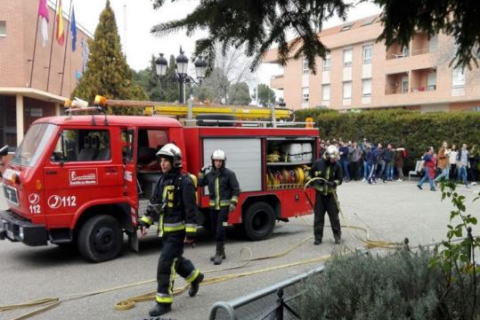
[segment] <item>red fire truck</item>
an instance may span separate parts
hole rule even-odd
[[[290,218],[308,214],[313,211],[303,190],[304,180],[303,166],[312,164],[318,156],[318,129],[294,128],[251,127],[233,122],[228,126],[182,126],[178,120],[162,116],[75,115],[44,118],[34,122],[3,173],[3,191],[10,209],[0,212],[0,238],[35,246],[46,245],[50,242],[58,245],[75,243],[83,257],[92,262],[99,262],[113,259],[120,254],[125,233],[133,250],[138,250],[137,223],[144,213],[159,175],[159,167],[155,154],[166,143],[173,142],[182,150],[184,170],[196,175],[202,167],[211,163],[210,156],[214,149],[223,149],[227,155],[227,166],[236,172],[241,188],[241,193],[237,209],[229,216],[229,224],[236,226],[251,240],[263,240],[272,234],[276,220],[286,221]],[[208,189],[198,188],[198,202],[200,210],[199,224],[208,225]]]

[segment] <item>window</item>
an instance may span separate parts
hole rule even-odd
[[[304,57],[302,62],[303,68],[302,66],[303,73],[309,73],[309,70],[308,61],[306,57]]]
[[[351,99],[352,87],[352,82],[350,81],[346,82],[343,82],[343,99]]]
[[[353,25],[353,23],[345,25],[340,29],[340,32],[344,32],[345,31],[350,30]]]
[[[43,151],[46,147],[53,135],[56,130],[56,126],[52,124],[40,123],[31,126],[23,140],[17,148],[14,156],[11,161],[11,163],[31,167],[35,166],[37,162],[40,158]]]
[[[323,71],[327,71],[330,70],[331,62],[331,57],[330,53],[327,53],[325,58],[324,60],[323,67]]]
[[[0,21],[0,36],[6,36],[6,21]]]
[[[403,78],[402,76],[402,88],[401,86],[402,93],[408,93],[409,89],[409,81],[408,76],[404,76]]]
[[[129,163],[133,162],[134,135],[134,130],[132,129],[126,129],[121,132],[121,141],[122,155],[123,163]]]
[[[433,52],[437,51],[438,45],[438,35],[433,35],[429,40],[429,52]]]
[[[364,79],[362,82],[362,96],[365,97],[370,97],[371,95],[371,79]]]
[[[401,50],[401,53],[403,57],[407,57],[409,54],[409,47],[407,46],[403,46]]]
[[[452,87],[455,88],[460,88],[465,86],[465,70],[462,68],[456,68],[453,70],[452,77],[453,75],[452,83]]]
[[[72,129],[65,129],[59,136],[58,140],[51,158],[51,162],[80,161],[106,161],[111,159],[111,154],[110,135],[108,130],[90,130],[86,129],[82,130]]]
[[[309,89],[308,87],[304,87],[303,89],[302,87],[302,103],[308,103],[309,101]]]
[[[145,171],[160,170],[157,159],[156,154],[164,145],[168,143],[168,139],[167,132],[163,130],[145,129],[139,129],[138,132],[138,137],[137,160],[138,166],[141,171]]]
[[[373,50],[373,46],[372,44],[368,44],[368,45],[363,46],[363,64],[371,64],[372,62]]]
[[[330,99],[330,84],[325,84],[327,85],[322,85],[322,101],[329,101]]]
[[[343,51],[344,65],[344,67],[351,67],[352,63],[352,49],[347,49]]]
[[[436,90],[436,72],[431,72],[428,74],[427,81],[427,91],[432,91]]]
[[[375,22],[376,17],[373,17],[369,18],[365,20],[361,23],[361,26],[365,26],[373,24],[374,20]]]

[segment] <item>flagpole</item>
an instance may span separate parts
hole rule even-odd
[[[48,70],[47,85],[46,91],[48,92],[49,88],[50,74],[51,68],[51,64],[53,47],[55,36],[54,37],[55,31],[57,17],[58,3],[59,0],[56,0],[55,13],[55,18],[53,24],[52,36],[51,47],[50,53]]]
[[[34,72],[35,57],[37,44],[37,40],[39,25],[40,16],[37,12],[36,33],[35,31],[34,44],[32,60],[32,65],[31,70],[30,79],[28,87],[32,88],[33,70]]]
[[[62,75],[60,92],[60,96],[62,96],[64,79],[65,68],[66,60],[66,56],[68,45],[69,36],[72,22],[72,6],[73,0],[70,0],[70,7],[69,22],[66,36],[65,47],[63,62],[62,71]]]

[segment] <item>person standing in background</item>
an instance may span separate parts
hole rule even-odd
[[[450,168],[449,162],[448,145],[446,141],[443,141],[442,145],[439,150],[438,155],[438,163],[437,167],[441,169],[442,171],[440,175],[435,179],[435,182],[438,182],[444,180],[442,179],[448,180],[449,178],[449,166]]]
[[[457,156],[457,181],[460,180],[464,183],[467,188],[469,188],[467,178],[467,169],[469,166],[469,160],[470,154],[467,148],[467,144],[463,143],[462,148],[458,153]]]
[[[457,167],[456,169],[457,158],[458,152],[455,144],[452,144],[452,145],[451,149],[448,150],[449,158],[449,167],[450,165],[449,172],[449,179],[454,181],[457,174]]]
[[[357,142],[353,142],[352,149],[351,157],[352,159],[351,165],[352,169],[352,175],[351,179],[357,181],[355,180],[360,180],[360,174],[362,167],[362,162],[361,164],[363,150],[359,147]]]
[[[349,168],[349,154],[350,150],[347,144],[343,142],[340,143],[341,147],[339,148],[340,158],[340,163],[342,167],[345,182],[349,182],[350,181]]]
[[[397,170],[398,176],[398,181],[403,181],[404,179],[403,169],[404,165],[404,160],[406,157],[406,152],[405,148],[401,147],[402,148],[397,148],[395,149],[394,158],[394,164]]]

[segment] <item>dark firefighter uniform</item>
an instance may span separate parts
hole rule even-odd
[[[161,255],[158,262],[157,275],[157,279],[158,285],[156,299],[157,303],[171,305],[173,296],[173,287],[176,273],[185,278],[187,283],[191,283],[195,281],[200,282],[203,278],[203,274],[195,267],[191,261],[183,257],[184,241],[185,237],[195,237],[196,231],[196,222],[197,210],[195,194],[195,188],[192,179],[188,173],[182,173],[178,167],[169,172],[162,174],[157,183],[155,188],[154,195],[146,215],[142,218],[142,222],[148,226],[152,225],[154,221],[158,221],[158,234],[163,240],[163,246]]]
[[[215,233],[216,244],[217,244],[215,256],[210,259],[216,264],[220,264],[222,259],[226,258],[225,250],[226,228],[228,221],[229,212],[234,211],[238,202],[238,198],[240,193],[240,189],[238,181],[234,172],[223,165],[222,168],[218,169],[213,166],[211,170],[206,174],[202,171],[199,173],[198,186],[208,186],[209,196],[209,205],[212,224],[212,229]]]
[[[336,244],[340,243],[341,237],[341,229],[339,217],[339,209],[336,197],[336,188],[343,182],[343,172],[340,164],[336,161],[332,163],[328,156],[328,152],[326,155],[314,163],[310,170],[310,179],[318,178],[322,178],[325,180],[319,179],[314,181],[312,184],[316,191],[316,199],[314,211],[314,227],[315,245],[322,243],[325,216],[325,212],[327,212],[329,216],[331,226]]]

